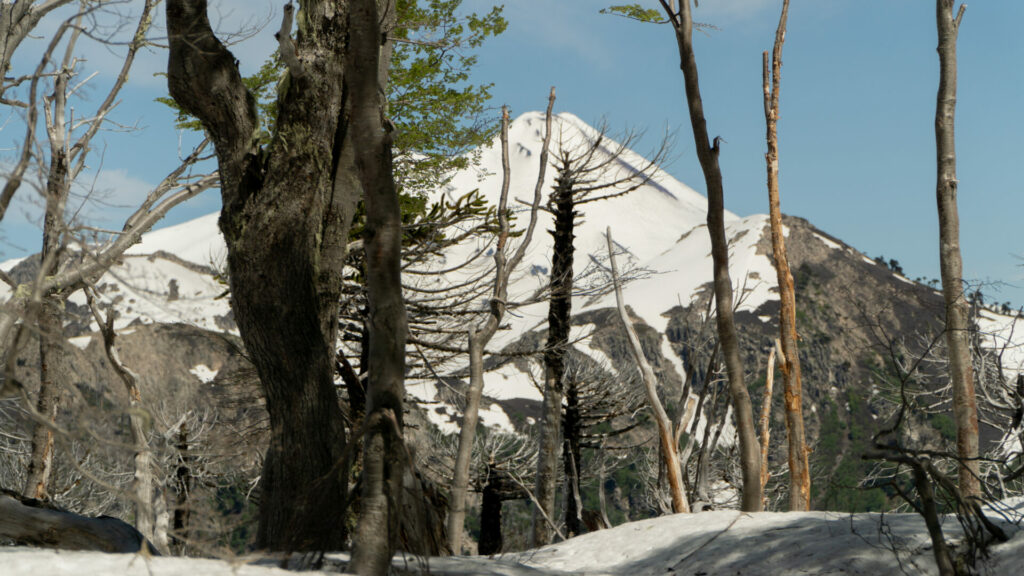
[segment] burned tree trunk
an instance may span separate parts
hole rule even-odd
[[[555,228],[551,231],[554,241],[552,252],[551,291],[548,318],[548,337],[543,356],[545,373],[543,410],[541,420],[541,438],[536,485],[536,497],[547,518],[554,518],[559,450],[562,434],[562,406],[564,395],[563,379],[565,371],[565,361],[569,340],[574,249],[573,244],[573,225],[576,216],[571,177],[563,172],[559,174],[550,202],[554,214]],[[550,527],[539,511],[535,511],[533,521],[533,545],[540,546],[550,542],[552,535]]]
[[[946,339],[949,358],[949,376],[953,394],[953,410],[957,431],[957,454],[959,458],[959,481],[961,491],[968,497],[980,497],[978,454],[978,419],[970,350],[968,305],[964,292],[957,203],[958,182],[956,172],[955,135],[954,131],[957,83],[956,43],[960,25],[966,6],[961,4],[955,18],[953,12],[954,0],[936,0],[940,76],[935,119],[937,166],[937,182],[936,193],[939,219],[941,276],[946,313]]]
[[[767,151],[766,158],[772,244],[781,303],[780,316],[780,339],[781,345],[780,366],[783,377],[785,418],[788,440],[788,459],[790,474],[790,511],[807,511],[810,507],[810,478],[802,409],[802,393],[801,370],[797,345],[795,289],[786,251],[779,196],[777,123],[779,114],[779,98],[782,48],[785,38],[789,1],[785,0],[776,33],[770,68],[768,51],[763,54],[763,74],[764,106],[767,129]],[[762,469],[762,479],[767,479],[766,471]],[[762,458],[762,468],[767,464]]]

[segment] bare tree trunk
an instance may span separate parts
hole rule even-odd
[[[484,383],[484,370],[483,359],[484,349],[499,327],[507,306],[507,288],[510,276],[521,261],[532,239],[543,190],[551,133],[552,111],[555,99],[555,91],[552,86],[548,99],[545,134],[540,157],[540,166],[535,188],[529,223],[517,250],[510,258],[506,260],[505,249],[509,235],[507,204],[511,175],[509,162],[508,135],[509,116],[507,108],[502,109],[501,135],[503,179],[498,208],[499,231],[494,255],[495,263],[495,278],[488,316],[481,326],[471,328],[469,334],[470,384],[466,393],[466,403],[456,456],[449,505],[448,530],[453,554],[461,554],[465,515],[465,505],[472,451],[478,421],[479,409]]]
[[[46,297],[38,308],[37,319],[40,360],[40,386],[35,409],[38,417],[46,420],[34,423],[32,434],[31,452],[25,484],[22,493],[25,497],[44,500],[49,498],[49,487],[52,475],[55,441],[53,428],[55,424],[61,397],[60,388],[63,383],[63,371],[64,353],[61,344],[62,337],[61,302],[53,297]]]
[[[744,381],[744,374],[733,316],[733,291],[728,268],[728,245],[725,232],[723,180],[718,161],[719,150],[718,137],[713,144],[709,140],[700,92],[697,66],[692,44],[693,21],[689,0],[681,0],[678,13],[662,0],[675,30],[680,56],[680,66],[684,76],[687,100],[697,153],[706,181],[708,200],[708,227],[711,238],[718,332],[729,381],[730,394],[735,413],[739,440],[743,490],[741,508],[745,511],[761,511],[762,503],[759,445],[753,418],[753,409]]]
[[[766,158],[772,244],[781,302],[780,319],[781,362],[780,366],[784,380],[785,418],[788,440],[788,461],[790,472],[790,511],[807,511],[810,507],[810,478],[802,410],[802,393],[801,370],[797,345],[795,294],[793,277],[789,265],[785,245],[779,195],[777,125],[779,114],[779,100],[782,48],[785,39],[789,0],[784,0],[782,11],[776,33],[769,71],[769,56],[767,50],[763,55],[763,75],[764,107],[767,130],[767,147]],[[762,470],[762,478],[766,480],[766,471]]]
[[[28,498],[47,499],[53,464],[54,439],[53,426],[56,421],[61,387],[65,385],[66,365],[63,349],[63,296],[56,294],[40,294],[37,317],[40,363],[40,388],[36,405],[37,416],[45,420],[35,422],[32,437],[32,449],[26,482],[23,493]],[[70,56],[80,33],[76,32],[69,38],[61,72],[55,75],[52,95],[43,101],[50,156],[45,192],[45,208],[39,278],[53,276],[58,270],[64,246],[65,223],[64,214],[70,190],[69,171],[68,135],[66,115],[68,84],[71,78]]]
[[[172,535],[172,544],[175,552],[179,555],[185,555],[189,544],[191,509],[190,497],[194,488],[195,480],[192,473],[195,457],[189,454],[188,424],[183,420],[179,427],[176,441],[177,461],[173,482],[175,494],[175,503],[173,512]]]
[[[969,343],[969,327],[968,306],[964,293],[959,235],[955,140],[954,130],[957,82],[956,44],[959,28],[966,6],[961,3],[957,16],[953,15],[954,0],[936,0],[940,78],[937,100],[935,122],[937,162],[937,187],[936,192],[939,218],[941,275],[946,311],[946,338],[949,357],[949,376],[953,394],[953,409],[957,430],[957,452],[959,459],[959,482],[962,493],[968,497],[980,497],[978,453],[978,420]]]
[[[155,488],[154,468],[155,464],[152,451],[150,449],[143,411],[141,396],[136,375],[122,363],[115,347],[114,315],[110,313],[104,320],[88,288],[87,300],[92,313],[102,334],[105,353],[112,367],[124,384],[129,403],[128,413],[130,435],[134,450],[133,461],[134,466],[131,493],[136,529],[164,555],[169,552],[166,534],[157,529],[157,517],[154,503],[159,496]]]
[[[686,513],[690,512],[683,485],[681,467],[672,423],[657,394],[657,381],[652,367],[645,357],[639,340],[628,314],[624,303],[614,255],[614,248],[610,226],[606,232],[609,260],[619,316],[622,321],[630,343],[630,349],[640,371],[649,406],[657,424],[661,453],[666,469],[674,513]]]
[[[366,211],[365,242],[370,349],[368,358],[367,425],[364,442],[362,506],[357,529],[351,569],[362,576],[388,574],[397,539],[398,500],[403,471],[410,464],[403,437],[403,411],[406,339],[408,330],[400,273],[402,228],[401,214],[392,166],[392,127],[385,124],[383,92],[378,75],[381,40],[377,0],[359,0],[350,4],[350,50],[348,65],[353,102],[352,123],[358,176],[364,190]],[[394,3],[386,1],[382,15],[394,10]]]

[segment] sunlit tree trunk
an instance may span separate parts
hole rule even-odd
[[[718,160],[720,150],[717,137],[713,146],[708,134],[699,85],[698,72],[692,41],[693,20],[689,0],[682,0],[677,11],[670,9],[666,11],[675,31],[680,57],[680,66],[683,73],[688,107],[698,158],[703,171],[707,188],[708,204],[707,223],[711,239],[718,333],[729,382],[730,395],[735,412],[742,474],[742,497],[741,506],[744,511],[761,511],[762,499],[759,445],[754,422],[752,405],[744,381],[744,372],[739,350],[739,344],[733,316],[733,289],[728,268],[728,244],[725,231],[723,182]],[[669,3],[662,2],[664,7],[669,8]]]
[[[959,458],[959,482],[962,493],[970,497],[980,497],[978,451],[978,420],[970,350],[968,305],[964,292],[959,234],[955,140],[954,130],[957,84],[957,68],[956,45],[960,25],[966,6],[962,4],[954,18],[954,0],[936,0],[940,76],[935,119],[937,166],[937,183],[936,194],[939,219],[941,276],[946,313],[946,339],[949,357],[949,376],[953,394],[953,409],[957,432],[957,454]]]
[[[779,116],[779,97],[782,48],[785,38],[789,1],[784,0],[771,58],[770,70],[768,51],[763,54],[763,73],[764,105],[767,130],[767,151],[766,158],[772,244],[780,296],[780,338],[782,354],[779,359],[783,377],[785,418],[788,440],[788,461],[790,473],[790,511],[807,511],[810,507],[810,477],[803,419],[801,369],[797,343],[795,294],[793,277],[789,265],[785,245],[779,194],[777,121]],[[766,471],[762,469],[762,478],[766,478]]]

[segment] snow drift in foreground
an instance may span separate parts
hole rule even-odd
[[[534,550],[495,557],[395,558],[397,573],[445,575],[497,575],[512,576],[577,574],[590,576],[721,575],[773,575],[796,574],[871,576],[893,574],[938,574],[924,521],[916,514],[849,514],[830,512],[749,514],[735,511],[718,511],[692,515],[681,514],[629,523]],[[265,559],[257,564],[212,560],[173,558],[145,558],[141,556],[0,547],[0,562],[4,576],[72,575],[93,574],[156,576],[269,576],[287,574]],[[1002,525],[1012,537],[1009,542],[995,546],[989,558],[978,565],[980,574],[1019,574],[1020,557],[1024,552],[1024,538],[1014,524],[1004,519]],[[954,517],[949,517],[944,526],[948,539],[957,542],[961,535]],[[344,555],[328,555],[328,565],[345,561]],[[1021,518],[1015,509],[1006,515]]]

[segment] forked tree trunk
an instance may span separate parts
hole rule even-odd
[[[479,408],[484,386],[484,349],[499,327],[507,307],[508,292],[507,288],[510,276],[522,259],[531,240],[537,219],[537,212],[541,199],[551,133],[551,123],[555,92],[553,87],[549,94],[544,141],[540,156],[540,167],[528,226],[517,250],[510,258],[506,259],[505,250],[510,231],[507,210],[507,204],[511,175],[509,160],[508,131],[509,118],[507,108],[502,109],[501,135],[503,179],[498,208],[499,231],[494,253],[495,267],[495,277],[488,315],[479,327],[471,327],[469,335],[470,383],[466,393],[466,403],[456,456],[449,504],[448,531],[453,554],[461,554],[464,527],[466,499],[472,452],[479,416]],[[485,506],[481,513],[481,524],[492,521],[486,515],[495,511],[493,502],[490,507]],[[500,501],[496,506],[500,521]],[[498,544],[500,548],[500,527],[499,523]]]
[[[323,0],[304,0],[294,41],[290,36],[293,6],[288,4],[281,38],[282,54],[292,54],[277,102],[278,113],[272,141],[262,149],[257,139],[259,121],[254,98],[242,82],[234,55],[217,39],[210,26],[206,0],[167,0],[169,45],[168,86],[177,103],[202,122],[216,147],[223,205],[219,223],[226,242],[232,305],[246,350],[256,367],[265,394],[271,433],[261,479],[261,501],[257,546],[275,550],[335,550],[344,546],[347,497],[344,421],[333,381],[338,309],[349,225],[362,189],[355,167],[356,137],[383,138],[382,133],[360,134],[353,128],[353,117],[370,113],[380,116],[377,102],[360,101],[368,91],[377,92],[377,40],[368,54],[366,44],[349,41],[355,25],[350,14],[368,1],[340,4]],[[376,224],[379,235],[392,234]],[[374,409],[385,408],[377,397]],[[374,20],[374,38],[381,37]],[[376,247],[389,245],[378,237]],[[371,71],[363,63],[373,60]]]
[[[959,234],[955,140],[954,126],[957,89],[957,68],[956,45],[959,28],[966,6],[962,4],[954,18],[954,0],[936,0],[940,76],[935,119],[937,163],[937,185],[936,192],[939,220],[941,276],[946,313],[946,337],[949,359],[949,376],[953,394],[953,409],[957,431],[957,453],[959,460],[959,481],[961,492],[968,497],[980,497],[978,451],[978,421],[969,338],[970,325],[967,302],[964,292]]]
[[[52,474],[54,453],[54,438],[53,425],[56,421],[62,386],[66,384],[67,364],[63,347],[63,296],[56,294],[43,294],[36,308],[40,362],[40,386],[35,411],[36,420],[32,435],[32,448],[23,495],[30,498],[44,499],[49,497],[49,486]],[[70,190],[65,118],[66,100],[70,71],[65,70],[55,75],[52,108],[46,111],[50,157],[45,190],[45,208],[39,279],[51,276],[57,272],[62,256],[65,227],[64,214]],[[42,106],[50,106],[50,102],[44,102]],[[68,44],[74,45],[74,38]]]
[[[744,374],[733,316],[733,290],[728,268],[728,244],[725,231],[723,182],[718,160],[719,150],[717,137],[713,146],[709,139],[699,86],[698,71],[692,44],[693,19],[689,0],[681,0],[678,12],[669,11],[669,16],[674,28],[680,55],[680,66],[684,76],[688,107],[698,157],[706,181],[708,200],[707,224],[711,238],[718,333],[729,381],[730,396],[735,411],[742,475],[742,495],[741,508],[745,511],[761,511],[762,500],[759,446],[750,398],[744,382]]]
[[[780,337],[781,347],[780,366],[783,377],[785,418],[788,440],[788,461],[790,473],[790,511],[807,511],[810,507],[810,478],[802,409],[802,393],[801,370],[797,344],[795,294],[793,278],[786,253],[779,194],[777,122],[779,115],[779,98],[782,48],[785,38],[789,0],[784,0],[769,67],[769,56],[767,50],[763,55],[763,73],[764,107],[767,130],[767,147],[766,158],[772,244],[781,302],[780,317]],[[762,490],[767,472],[762,470]]]

